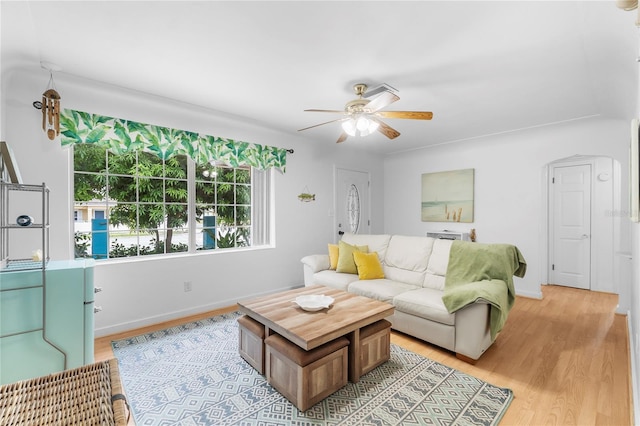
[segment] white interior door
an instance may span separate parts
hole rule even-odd
[[[370,233],[370,223],[369,202],[370,198],[369,177],[370,173],[337,168],[336,171],[336,186],[335,190],[336,198],[336,232],[339,238],[344,232],[348,232],[358,234],[366,234]]]
[[[591,267],[591,165],[556,166],[552,170],[552,180],[550,184],[550,232],[550,278],[551,284],[555,284],[586,289],[590,289]]]

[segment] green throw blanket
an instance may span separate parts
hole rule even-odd
[[[518,248],[512,245],[504,244],[482,244],[457,240],[452,243],[449,259],[448,268],[446,272],[444,294],[442,299],[450,314],[476,301],[485,301],[491,305],[490,314],[490,329],[493,340],[505,324],[509,311],[515,302],[515,291],[512,276],[524,277],[526,270],[526,263]]]

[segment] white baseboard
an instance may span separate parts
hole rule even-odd
[[[186,309],[178,310],[136,320],[107,326],[108,327],[96,328],[94,331],[94,337],[101,337],[124,332],[160,323],[206,312],[231,306],[236,305],[238,298],[223,300],[212,303],[197,306]],[[293,286],[278,289],[273,291],[257,293],[243,296],[243,299],[253,298],[301,287],[299,286]]]
[[[543,296],[541,291],[536,292],[520,291],[516,291],[516,295],[519,296],[536,299],[540,299],[540,301],[543,297]]]

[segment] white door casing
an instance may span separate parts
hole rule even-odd
[[[365,172],[336,168],[335,193],[336,229],[336,238],[339,239],[343,232],[347,232],[358,234],[366,234],[370,233],[370,220],[369,203],[370,198],[369,173]]]
[[[591,164],[586,164],[566,166],[555,166],[551,169],[549,218],[550,222],[549,230],[550,252],[549,270],[550,283],[555,284],[585,289],[590,289],[591,281]]]

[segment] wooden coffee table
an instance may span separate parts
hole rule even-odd
[[[393,314],[395,308],[390,304],[340,290],[318,285],[314,285],[244,301],[238,302],[239,310],[265,326],[265,337],[275,332],[305,350],[310,350],[345,335],[350,341],[348,367],[350,382],[358,382],[360,377],[360,348],[358,344],[360,336],[360,329]],[[330,308],[312,312],[305,311],[293,302],[298,295],[323,294],[334,298],[334,303]]]

